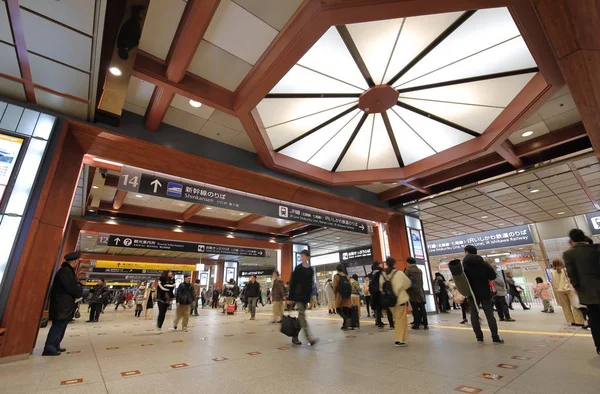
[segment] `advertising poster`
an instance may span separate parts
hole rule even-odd
[[[232,279],[236,280],[235,279],[235,268],[226,268],[225,281],[228,282]]]
[[[414,256],[415,259],[425,259],[422,240],[421,238],[421,234],[419,230],[410,228],[410,233],[411,241],[413,246]]]
[[[4,134],[0,134],[0,201],[1,201],[5,190],[17,160],[18,155],[23,143],[23,139],[9,136]]]

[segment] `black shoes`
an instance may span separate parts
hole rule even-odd
[[[292,342],[294,345],[298,345],[299,346],[303,344],[297,339],[299,338],[295,337],[293,339],[292,337]]]
[[[503,339],[497,338],[493,340],[493,343],[498,344],[503,344],[505,343]]]
[[[420,330],[420,327],[416,325],[412,325],[411,328],[414,330]]]
[[[499,318],[499,321],[505,321],[505,319],[503,318]]]
[[[423,330],[424,329],[425,330],[429,330],[429,327],[428,326],[424,326]]]
[[[59,348],[59,350],[58,348],[59,352],[64,353],[62,352],[66,352],[66,348]]]
[[[517,320],[510,318],[506,319],[507,322],[514,322]]]
[[[464,319],[466,320],[462,320],[459,324],[467,324],[468,322],[468,320]]]
[[[523,310],[529,310],[532,309],[528,307],[524,307]]]
[[[57,350],[44,350],[42,354],[42,356],[60,356],[61,354],[61,352]]]

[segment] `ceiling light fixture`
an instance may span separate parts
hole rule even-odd
[[[117,223],[117,222],[113,220],[108,220],[110,221],[106,221],[106,224],[116,225]]]
[[[210,207],[207,207],[203,209],[207,210],[212,210],[212,208]]]
[[[527,131],[522,134],[522,137],[528,137],[534,134],[534,132],[530,130],[531,131]]]
[[[103,159],[99,158],[94,158],[93,160],[97,162],[98,162],[110,165],[119,166],[119,167],[124,165],[121,163],[116,162]]]
[[[269,242],[271,243],[275,243],[277,242],[273,239],[270,239]]]
[[[225,237],[230,238],[235,238],[233,234],[229,234]]]
[[[197,108],[201,107],[202,103],[199,102],[194,100],[189,100],[189,103],[192,107]]]
[[[486,219],[489,217],[487,216],[482,216],[481,219]]]
[[[518,172],[516,173],[522,173],[526,170],[522,169],[520,169],[516,171]]]
[[[98,186],[94,185],[91,187],[94,189],[98,189]]]
[[[539,189],[534,189],[529,192],[531,193],[535,193],[539,192]]]
[[[90,239],[93,237],[88,235],[87,238]]]
[[[90,212],[94,212],[94,210],[92,209],[87,210]]]
[[[242,213],[239,213],[240,216],[244,216],[246,214]]]
[[[135,197],[138,198],[142,198],[143,196],[144,195],[136,194]]]
[[[122,74],[122,72],[118,67],[112,66],[110,68],[109,66],[109,71],[112,75],[117,76],[121,76]]]
[[[557,215],[563,215],[566,213],[564,212],[558,212]]]

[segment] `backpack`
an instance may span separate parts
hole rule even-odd
[[[226,287],[225,296],[228,297],[235,297],[235,287],[231,285],[227,285]]]
[[[380,293],[379,284],[379,271],[372,274],[369,285],[369,292],[371,296],[375,297]]]
[[[387,275],[383,274],[384,282],[382,286],[380,300],[381,306],[384,308],[388,308],[395,307],[397,303],[397,296],[394,292],[392,284],[392,280],[394,276],[397,271],[395,269],[394,271],[388,280]]]
[[[351,286],[350,282],[347,277],[347,276],[338,275],[339,280],[338,283],[338,294],[344,299],[352,298],[351,297]]]

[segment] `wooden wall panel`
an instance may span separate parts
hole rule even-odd
[[[403,270],[406,268],[407,264],[404,260],[410,256],[410,248],[408,242],[408,236],[405,224],[404,216],[400,215],[395,215],[387,222],[387,233],[391,256],[396,259],[396,268]]]
[[[281,251],[281,270],[280,274],[281,278],[284,283],[288,282],[291,278],[293,263],[292,264],[293,254],[293,244],[282,244]]]
[[[385,253],[380,230],[379,226],[375,226],[374,231],[371,237],[372,241],[373,259],[375,261],[384,261]]]

